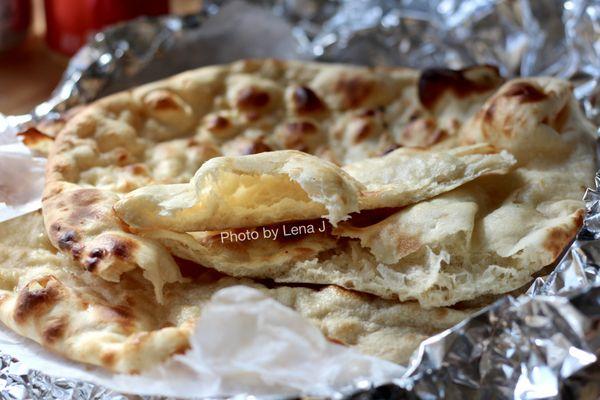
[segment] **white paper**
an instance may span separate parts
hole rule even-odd
[[[250,287],[235,286],[217,292],[204,310],[191,339],[191,348],[186,354],[178,356],[140,376],[112,375],[99,368],[93,368],[67,361],[50,353],[31,341],[19,337],[5,328],[0,333],[0,348],[5,352],[27,362],[28,367],[56,376],[76,378],[100,384],[120,392],[147,395],[159,395],[183,397],[205,397],[230,395],[243,393],[265,396],[292,396],[307,395],[330,396],[365,378],[377,385],[401,377],[405,369],[396,364],[361,354],[351,349],[328,341],[317,328],[294,311]]]
[[[26,214],[41,207],[41,196],[43,192],[45,159],[32,156],[29,150],[15,134],[6,129],[1,129],[3,124],[0,124],[0,222]],[[0,122],[2,122],[4,118],[0,114]]]

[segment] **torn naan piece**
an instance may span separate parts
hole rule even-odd
[[[516,161],[507,151],[497,152],[490,145],[478,144],[448,150],[432,151],[399,149],[381,158],[372,158],[340,168],[329,162],[299,151],[279,151],[239,157],[220,157],[209,160],[197,172],[189,185],[181,184],[147,186],[129,193],[115,205],[116,214],[132,228],[143,230],[161,229],[177,232],[195,232],[260,226],[288,221],[300,221],[324,217],[334,226],[360,210],[390,207],[400,207],[421,201],[453,189],[476,178],[490,173],[505,174]]]
[[[433,151],[405,148],[398,149],[380,158],[372,158],[356,162],[343,167],[346,172],[366,187],[360,197],[360,209],[365,210],[389,207],[401,207],[419,202],[449,191],[484,175],[491,174],[506,174],[516,162],[515,158],[505,150],[500,151],[485,143],[479,143],[474,145],[454,148],[447,150]]]
[[[109,282],[91,273],[80,270],[79,266],[52,246],[45,234],[42,217],[38,211],[0,224],[0,321],[14,331],[69,359],[103,367],[113,372],[139,373],[189,349],[189,339],[206,303],[220,289],[237,285],[246,285],[259,290],[298,312],[315,325],[331,340],[354,348],[366,354],[377,356],[399,363],[406,363],[410,355],[422,340],[459,322],[473,311],[444,308],[424,310],[416,303],[401,303],[379,299],[333,286],[316,289],[282,286],[268,287],[250,280],[226,277],[211,270],[194,267],[186,282],[169,285],[164,289],[164,302],[158,306],[154,301],[154,287],[137,271],[124,275],[119,283]]]
[[[140,229],[165,229],[181,232],[216,230],[227,228],[254,227],[284,221],[302,220],[326,217],[333,224],[347,218],[349,214],[359,210],[359,198],[363,186],[334,164],[303,152],[292,150],[285,150],[235,157],[218,157],[205,162],[188,184],[146,186],[129,193],[115,205],[116,214],[130,226]]]

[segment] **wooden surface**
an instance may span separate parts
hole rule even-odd
[[[25,113],[49,96],[52,90],[57,84],[68,61],[68,58],[53,52],[46,48],[43,37],[45,29],[42,0],[34,0],[34,9],[31,30],[30,34],[23,44],[17,48],[8,52],[0,54],[0,112],[6,114]]]
[[[68,62],[68,58],[47,48],[44,41],[45,24],[43,10],[43,0],[33,0],[34,6],[32,24],[29,36],[21,46],[14,50],[0,54],[0,113],[9,114],[18,114],[28,112],[37,104],[48,98],[59,80]],[[171,7],[174,12],[180,14],[194,12],[200,8],[201,0],[171,0]]]

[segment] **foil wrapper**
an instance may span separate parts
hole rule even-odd
[[[345,62],[369,65],[399,65],[420,68],[443,66],[454,68],[475,64],[488,63],[497,65],[504,76],[552,75],[570,80],[586,115],[596,126],[600,125],[600,2],[589,0],[463,0],[362,0],[354,1],[284,0],[206,1],[202,12],[196,15],[140,19],[113,27],[95,35],[72,60],[62,80],[50,99],[36,107],[29,115],[0,116],[0,132],[16,132],[38,123],[58,119],[69,109],[116,91],[194,67],[249,57],[273,57]],[[377,388],[367,380],[339,393],[338,398],[363,399],[399,398],[418,399],[558,399],[563,398],[600,399],[600,175],[596,177],[597,188],[585,194],[587,212],[582,229],[548,277],[537,279],[524,296],[504,297],[458,325],[423,342],[413,356],[404,376]],[[133,399],[89,383],[54,377],[32,370],[9,355],[0,355],[0,396],[7,399]]]

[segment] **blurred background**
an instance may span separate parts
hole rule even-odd
[[[189,69],[251,57],[295,58],[369,65],[398,65],[415,68],[442,66],[456,69],[477,64],[494,64],[504,77],[548,75],[571,80],[588,117],[600,124],[600,0],[367,0],[355,1],[327,0],[285,0],[205,1],[206,13],[198,14],[203,0],[0,0],[0,114],[12,115],[25,113],[48,98],[67,65],[68,58],[96,31],[116,22],[129,20],[140,15],[175,14],[197,14],[191,18],[174,18],[125,24],[98,35],[70,66],[70,75],[62,84],[60,92],[27,118],[39,119],[50,112],[59,112],[110,93]]]
[[[47,98],[55,87],[68,63],[69,58],[85,41],[89,35],[107,25],[145,15],[159,15],[168,13],[185,14],[200,11],[202,0],[12,0],[0,0],[0,112],[8,115],[26,113],[34,106]]]

